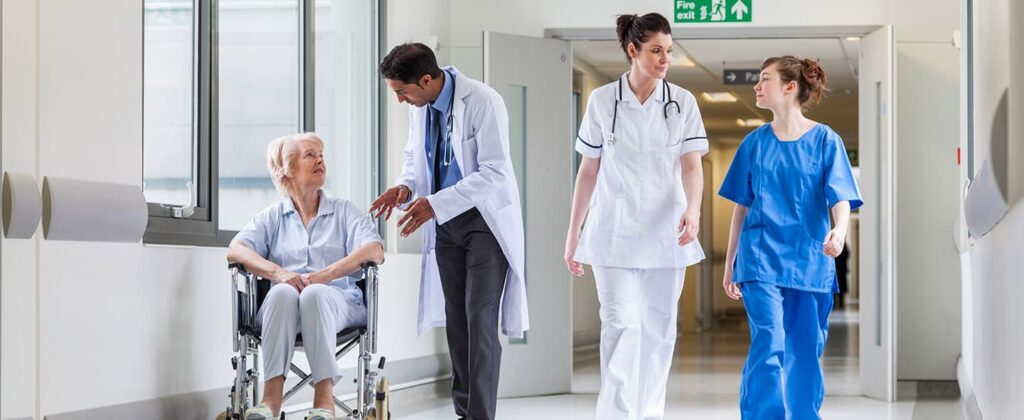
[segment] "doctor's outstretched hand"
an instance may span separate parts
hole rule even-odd
[[[678,244],[682,246],[686,245],[696,239],[699,232],[699,214],[696,212],[686,211],[681,217],[677,228],[677,232],[679,235]]]
[[[571,232],[567,235],[564,258],[570,273],[578,277],[583,276],[584,272],[582,263],[578,262],[574,258],[579,241],[579,235]]]
[[[409,199],[411,192],[407,186],[403,185],[398,185],[387,190],[378,197],[371,205],[369,212],[376,217],[384,215],[385,221],[389,219],[394,208],[398,207]]]
[[[401,229],[401,236],[406,237],[414,232],[424,223],[435,217],[431,204],[427,198],[423,197],[413,201],[405,215],[400,218],[397,223]]]

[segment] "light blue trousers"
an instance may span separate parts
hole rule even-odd
[[[825,395],[822,366],[819,361],[824,349],[828,331],[828,316],[832,308],[832,295],[780,287],[764,282],[742,282],[740,286],[751,332],[751,345],[743,371],[740,392],[740,406],[743,420],[820,420],[819,411]]]
[[[342,377],[335,356],[337,333],[347,327],[366,324],[367,311],[364,305],[345,295],[340,288],[329,285],[315,284],[307,287],[300,293],[290,284],[276,284],[269,291],[257,316],[262,326],[262,340],[264,379],[270,379],[287,374],[294,353],[296,335],[302,332],[303,348],[312,371],[312,384],[316,383],[331,377],[335,383]]]

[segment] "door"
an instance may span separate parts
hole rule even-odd
[[[892,26],[885,26],[863,37],[861,41],[859,84],[859,115],[861,188],[865,204],[860,211],[860,303],[860,380],[863,396],[886,401],[894,401],[896,380],[895,353],[896,322],[894,277],[895,269],[895,166],[894,39]]]
[[[522,198],[526,246],[526,284],[529,306],[530,328],[523,340],[504,341],[499,389],[499,397],[511,397],[565,393],[571,391],[572,359],[571,278],[562,259],[571,203],[572,157],[566,142],[574,136],[572,124],[572,81],[571,47],[566,41],[484,32],[484,81],[502,96],[508,108],[511,155]]]

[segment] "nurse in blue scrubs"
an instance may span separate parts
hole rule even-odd
[[[850,211],[863,204],[842,139],[830,127],[807,118],[802,114],[806,104],[819,102],[826,89],[826,74],[816,61],[786,56],[767,59],[763,64],[760,80],[755,87],[757,107],[773,112],[773,120],[748,134],[739,148],[718,194],[736,203],[732,218],[723,285],[730,299],[743,299],[748,317],[752,341],[743,371],[740,392],[740,406],[743,419],[771,420],[794,419],[820,419],[819,411],[825,394],[820,360],[828,332],[828,316],[832,308],[832,295],[838,288],[833,258],[842,252],[848,231]]]

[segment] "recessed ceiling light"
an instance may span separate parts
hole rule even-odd
[[[759,127],[764,124],[765,124],[765,120],[758,118],[751,119],[737,119],[736,122],[738,126],[745,127]]]
[[[854,36],[849,36],[851,37],[846,37],[846,41],[852,42],[856,42],[860,40],[860,37]]]
[[[737,100],[736,96],[729,92],[703,92],[702,95],[705,101],[715,103],[736,102]]]
[[[685,53],[681,53],[673,58],[673,65],[692,68],[697,66]]]

